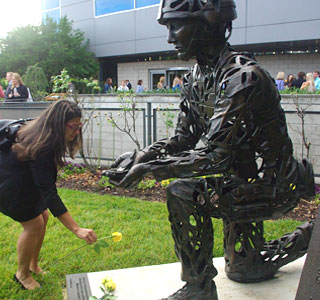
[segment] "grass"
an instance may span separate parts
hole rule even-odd
[[[63,299],[62,290],[65,286],[65,274],[90,272],[176,262],[177,258],[174,253],[170,227],[166,205],[162,203],[148,202],[137,199],[94,194],[85,192],[60,189],[59,193],[73,216],[81,227],[94,228],[99,238],[109,235],[116,231],[122,232],[123,238],[120,243],[109,242],[108,248],[102,248],[100,253],[95,252],[93,246],[88,246],[75,253],[58,263],[49,267],[49,274],[37,278],[43,287],[34,291],[23,291],[13,282],[12,277],[17,267],[16,241],[21,231],[20,225],[0,213],[0,241],[1,245],[0,256],[1,261],[0,268],[0,299],[11,300],[20,300],[24,299],[37,300],[41,299],[52,300],[58,300]],[[82,246],[85,242],[77,238],[70,232],[55,218],[49,217],[48,229],[41,254],[40,265],[45,268],[74,249]],[[266,221],[266,239],[272,239],[277,238],[283,234],[292,231],[300,222],[290,220]],[[215,239],[214,248],[215,256],[223,256],[223,245],[222,224],[221,220],[213,220],[215,231]]]

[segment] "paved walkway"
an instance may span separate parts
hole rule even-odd
[[[92,295],[99,297],[103,296],[99,288],[102,277],[110,276],[117,285],[115,296],[117,294],[119,300],[156,300],[171,294],[184,285],[180,278],[180,263],[168,264],[125,269],[86,273]],[[214,278],[218,289],[219,300],[293,300],[295,296],[304,262],[305,256],[296,261],[287,265],[280,269],[275,278],[261,283],[249,284],[243,284],[231,281],[226,276],[224,269],[224,258],[214,258],[214,264],[218,271],[218,275]],[[68,300],[79,300],[74,298]]]

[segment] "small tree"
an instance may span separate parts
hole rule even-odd
[[[301,159],[305,158],[310,159],[310,157],[311,143],[306,135],[305,128],[305,119],[307,110],[314,104],[314,100],[310,93],[311,101],[308,103],[303,103],[303,104],[299,102],[298,95],[296,94],[296,96],[292,95],[293,103],[294,103],[298,118],[299,118],[300,122],[300,129],[298,126],[295,130],[289,123],[289,126],[296,132],[300,135],[301,139]]]
[[[46,94],[46,89],[48,86],[48,81],[44,72],[42,68],[38,66],[38,62],[34,65],[28,67],[26,72],[22,77],[23,80],[25,84],[30,90],[34,99],[39,100],[43,98]]]
[[[133,142],[135,143],[138,150],[141,150],[141,145],[138,138],[136,127],[136,123],[138,115],[140,110],[137,106],[135,95],[133,92],[120,92],[118,98],[119,103],[121,108],[121,113],[119,111],[117,121],[114,117],[112,113],[109,114],[107,119],[110,124],[122,132],[126,133]],[[124,120],[122,126],[119,121],[120,119]]]

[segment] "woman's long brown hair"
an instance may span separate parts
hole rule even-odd
[[[80,134],[76,136],[74,140],[70,142],[65,142],[65,124],[72,119],[76,117],[81,117],[81,109],[73,102],[66,100],[59,100],[49,107],[36,119],[31,121],[19,129],[17,135],[16,142],[12,147],[12,151],[16,152],[19,160],[34,160],[47,153],[53,152],[55,164],[58,166],[63,166],[66,154],[73,158],[76,152],[78,151],[82,144],[82,139],[81,128],[80,130]]]

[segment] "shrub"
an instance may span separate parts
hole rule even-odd
[[[43,98],[46,94],[46,90],[48,86],[48,81],[45,74],[44,70],[40,67],[39,68],[38,63],[36,64],[28,67],[25,74],[22,77],[24,83],[30,90],[34,99],[39,100]]]

